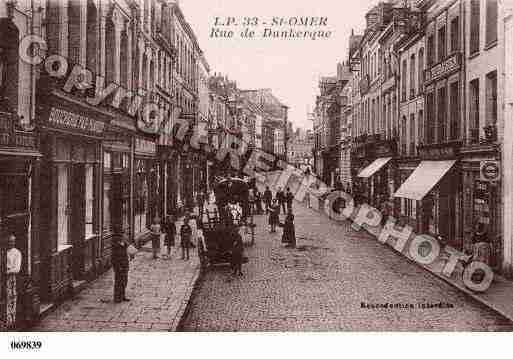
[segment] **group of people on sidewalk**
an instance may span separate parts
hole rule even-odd
[[[134,258],[137,250],[133,245],[129,243],[128,238],[124,235],[119,235],[114,237],[112,245],[112,254],[111,258],[114,275],[114,302],[119,303],[125,301],[129,301],[125,293],[128,280],[129,264],[130,260]],[[171,250],[175,245],[175,238],[177,234],[175,220],[175,216],[167,216],[165,221],[161,224],[160,218],[155,218],[150,228],[151,241],[153,254],[153,259],[159,259],[161,235],[165,236],[164,244],[167,248],[167,258],[171,260]],[[201,235],[199,231],[192,228],[190,214],[186,213],[184,217],[183,223],[180,228],[180,244],[182,251],[182,260],[190,260],[189,248],[194,247],[193,238]]]
[[[175,245],[175,239],[177,234],[176,223],[176,218],[170,214],[161,225],[160,217],[155,218],[150,228],[153,254],[153,259],[158,259],[161,248],[161,238],[164,234],[164,244],[167,249],[167,258],[171,260],[171,253],[172,249]],[[191,224],[191,216],[189,213],[185,213],[183,223],[180,227],[179,236],[180,234],[181,259],[184,260],[189,260],[190,256],[189,252],[190,248],[195,248],[194,239],[197,240],[202,235],[196,224],[195,229]]]

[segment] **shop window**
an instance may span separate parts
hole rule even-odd
[[[112,226],[111,221],[111,190],[112,180],[110,175],[108,176],[104,176],[103,199],[103,205],[104,203],[103,212],[103,231],[107,231],[111,230]]]
[[[495,125],[497,121],[497,71],[492,71],[486,75],[486,115],[487,113],[486,119],[487,125]]]
[[[110,171],[110,170],[112,166],[112,160],[111,153],[109,152],[104,152],[104,167],[105,169]]]
[[[57,212],[57,232],[58,246],[69,245],[69,217],[70,213],[69,192],[69,165],[65,164],[57,164],[57,194],[58,196],[57,201],[58,205]]]
[[[93,220],[94,202],[94,164],[86,164],[85,167],[85,237],[88,238],[94,234]]]
[[[480,0],[470,0],[470,42],[469,46],[470,46],[469,50],[470,54],[473,54],[479,52],[480,46],[479,31],[480,33]]]
[[[469,139],[471,144],[475,144],[479,142],[479,122],[480,124],[479,115],[479,79],[476,78],[469,83],[470,91],[469,116],[469,129],[470,133],[469,134],[470,138]]]
[[[486,3],[486,45],[488,46],[495,43],[497,40],[497,31],[498,25],[497,27],[498,9],[497,0],[487,0]]]

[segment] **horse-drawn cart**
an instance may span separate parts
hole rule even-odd
[[[203,233],[203,239],[198,245],[198,254],[202,268],[206,268],[210,265],[224,263],[231,263],[232,255],[232,250],[235,237],[234,229],[238,228],[238,232],[246,244],[254,245],[254,230],[255,226],[252,213],[249,202],[249,184],[243,180],[236,178],[224,178],[217,182],[214,188],[216,203],[214,208],[204,208],[202,217],[198,221]]]

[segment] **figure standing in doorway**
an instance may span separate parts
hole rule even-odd
[[[14,234],[11,234],[8,239],[7,264],[7,283],[6,287],[7,297],[7,309],[6,322],[8,330],[15,328],[16,322],[17,298],[18,296],[16,284],[18,275],[21,270],[22,256],[21,252],[16,247],[16,238]]]

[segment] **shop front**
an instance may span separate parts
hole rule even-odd
[[[149,229],[153,220],[157,217],[159,200],[158,193],[158,165],[156,157],[157,153],[157,146],[154,140],[140,137],[134,137],[134,187],[133,191],[134,195],[134,219],[133,230],[134,240],[137,242],[144,240],[149,233]]]
[[[501,201],[502,197],[501,188],[500,159],[499,148],[495,145],[489,145],[462,149],[463,213],[463,248],[470,250],[472,243],[472,237],[478,223],[483,225],[492,249],[491,262],[492,266],[499,270],[503,257],[502,234],[502,222]]]
[[[41,233],[42,271],[41,275],[42,291],[42,301],[52,302],[66,295],[73,286],[95,276],[100,243],[100,232],[101,169],[102,141],[107,123],[112,119],[109,115],[55,91],[40,102],[41,150],[43,154],[41,206]]]
[[[380,201],[391,198],[391,187],[390,183],[393,182],[395,171],[395,165],[393,159],[396,150],[395,141],[375,139],[371,136],[355,153],[356,160],[355,163],[359,163],[360,167],[356,176],[359,194],[364,198],[366,202],[374,206],[380,206]]]
[[[461,226],[459,222],[461,215],[461,195],[461,170],[457,158],[460,143],[419,146],[419,154],[421,161],[411,174],[401,185],[393,196],[400,199],[403,206],[408,206],[408,208],[401,207],[402,211],[416,217],[416,232],[425,233],[441,239],[444,244],[449,244],[457,248],[461,248]]]
[[[101,253],[101,264],[105,269],[108,265],[111,257],[111,245],[113,235],[123,234],[131,239],[131,209],[132,161],[132,137],[129,132],[119,127],[110,124],[107,129],[103,143],[103,180],[101,188],[102,194],[102,230]]]
[[[34,319],[39,313],[39,272],[41,268],[39,249],[39,198],[40,188],[39,184],[41,163],[37,135],[33,132],[20,131],[15,128],[20,118],[11,113],[0,112],[0,330],[4,329],[7,308],[6,265],[7,240],[9,235],[14,234],[16,238],[16,247],[22,254],[22,262],[21,271],[17,277],[17,313],[18,327],[24,326],[24,322]]]

